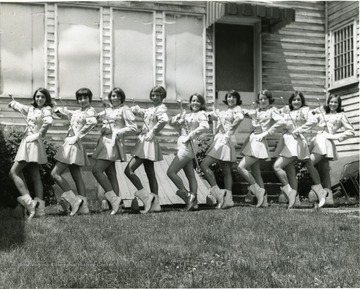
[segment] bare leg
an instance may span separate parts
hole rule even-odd
[[[253,164],[251,167],[251,172],[257,184],[262,188],[264,188],[264,183],[262,178],[261,173],[260,161],[258,161],[254,163]]]
[[[217,160],[209,156],[206,156],[200,165],[202,170],[204,173],[205,177],[209,183],[211,187],[215,186],[217,184],[216,182],[216,178],[213,172],[210,168],[211,165],[217,162]]]
[[[109,167],[105,170],[107,176],[111,184],[112,189],[115,193],[115,194],[119,196],[120,194],[119,186],[117,178],[116,170],[115,166],[115,162],[112,162]]]
[[[224,185],[226,190],[232,191],[233,181],[232,177],[232,173],[231,169],[232,163],[230,162],[220,162],[220,163],[222,170],[224,178]]]
[[[133,157],[129,162],[126,168],[125,169],[125,174],[137,189],[138,190],[144,189],[143,188],[143,186],[140,180],[136,174],[135,173],[136,169],[144,162],[144,160],[137,157]]]
[[[329,160],[327,158],[323,158],[319,163],[318,161],[317,167],[320,177],[323,188],[326,188],[331,189],[331,185],[330,170]]]
[[[297,191],[298,187],[298,182],[296,176],[296,174],[295,161],[291,163],[289,163],[286,167],[285,165],[284,169],[288,178],[289,184],[291,187],[292,188]]]
[[[78,194],[82,196],[86,197],[85,183],[84,183],[81,172],[81,168],[79,166],[75,165],[71,165],[69,168],[73,179],[74,179],[76,186]]]
[[[11,168],[9,173],[9,177],[11,178],[15,185],[15,186],[22,196],[30,193],[24,177],[23,170],[23,169],[29,164],[23,161],[19,162],[15,161],[15,162]]]
[[[288,184],[289,184],[289,180],[285,171],[283,168],[296,161],[296,157],[287,158],[285,157],[280,156],[275,162],[274,165],[274,170],[279,179],[283,185],[284,186]],[[289,177],[292,178],[293,176]]]
[[[185,187],[182,180],[181,179],[177,174],[180,170],[184,168],[188,163],[191,163],[192,165],[192,160],[191,158],[187,158],[179,159],[179,157],[177,156],[175,156],[167,171],[167,174],[168,176],[176,186],[179,189],[185,189]]]
[[[189,189],[193,194],[197,195],[198,187],[193,166],[193,162],[191,161],[190,160],[183,168],[184,172],[189,182]]]
[[[108,177],[104,173],[104,171],[108,169],[111,164],[114,162],[106,160],[101,160],[97,159],[92,169],[92,172],[94,176],[99,183],[105,191],[106,192],[113,190],[112,185]]]
[[[158,184],[154,168],[154,162],[149,160],[145,160],[144,163],[145,172],[146,172],[148,180],[149,180],[149,185],[151,192],[157,195],[158,195]]]
[[[39,169],[40,169],[38,164],[36,163],[30,163],[28,167],[30,168],[29,173],[30,171],[31,178],[34,185],[34,190],[36,197],[37,197],[42,200],[43,200],[43,191],[44,191],[43,187],[43,183],[42,183]]]
[[[311,160],[312,159],[309,159],[305,160],[305,165],[309,173],[311,178],[313,181],[315,185],[321,184],[321,182],[320,177],[318,172],[315,168]]]
[[[237,168],[237,169],[240,174],[250,185],[254,185],[256,183],[255,179],[252,174],[248,169],[256,162],[260,159],[257,159],[257,158],[249,156],[244,156],[240,162],[238,167]]]
[[[51,175],[55,181],[60,187],[63,191],[64,192],[71,190],[71,188],[66,179],[62,177],[62,175],[66,168],[68,168],[69,165],[64,163],[58,162],[57,162],[54,167],[51,173]]]

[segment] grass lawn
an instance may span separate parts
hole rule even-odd
[[[188,213],[175,209],[160,213],[143,215],[126,213],[122,215],[111,216],[104,213],[97,213],[87,216],[68,217],[64,216],[50,216],[27,223],[12,218],[10,210],[4,209],[0,211],[0,282],[1,288],[37,287],[41,288],[76,287],[177,287],[360,287],[359,214],[352,218],[345,214],[328,213],[324,210],[286,210],[284,206],[273,206],[267,209],[258,209],[238,206],[229,210],[202,210]]]

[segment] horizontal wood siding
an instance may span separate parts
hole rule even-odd
[[[294,8],[296,21],[288,25],[275,33],[262,33],[262,75],[263,73],[262,88],[271,90],[277,99],[282,96],[287,101],[292,91],[296,90],[301,91],[305,94],[309,106],[316,105],[316,97],[325,100],[325,77],[326,73],[325,68],[325,24],[324,5],[320,2],[279,2],[278,5],[282,7]]]
[[[331,60],[331,53],[330,55],[331,47],[331,33],[332,29],[340,27],[344,23],[349,23],[349,20],[356,19],[356,25],[355,29],[356,37],[356,55],[357,71],[356,69],[357,79],[359,79],[360,53],[360,47],[359,42],[360,38],[359,19],[359,1],[327,1],[328,27],[328,31],[326,31],[327,37],[327,60],[326,65],[328,80],[328,85],[329,93],[340,95],[342,99],[342,105],[350,122],[354,125],[356,132],[356,137],[352,138],[340,143],[336,142],[340,157],[351,156],[355,153],[359,158],[359,126],[360,128],[359,119],[359,102],[360,98],[359,93],[359,82],[332,90],[330,90]]]

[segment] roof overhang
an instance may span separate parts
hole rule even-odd
[[[214,23],[218,22],[227,17],[242,18],[260,18],[262,25],[262,31],[273,32],[280,29],[285,26],[295,21],[295,10],[291,8],[286,8],[275,6],[267,6],[262,4],[258,4],[238,2],[229,2],[207,1],[206,4],[206,28],[210,27]]]

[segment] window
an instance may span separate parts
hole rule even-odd
[[[166,15],[165,25],[166,49],[166,86],[168,95],[167,99],[174,100],[180,98],[186,101],[191,95],[196,92],[204,95],[204,74],[203,70],[204,62],[204,26],[202,17],[183,15]]]
[[[44,86],[45,82],[44,59],[44,20],[45,14],[43,5],[6,4],[0,3],[0,73],[1,77],[0,86],[0,94],[11,92],[15,96],[31,96],[36,89]]]
[[[149,100],[149,93],[154,84],[153,60],[154,56],[153,35],[153,13],[124,11],[113,11],[114,43],[114,86],[118,86],[123,89],[128,98],[143,99]]]
[[[88,87],[93,93],[94,97],[100,94],[100,21],[99,10],[86,8],[62,7],[58,7],[58,67],[59,81],[58,92],[61,97],[66,98],[75,98],[75,92],[82,87]]]
[[[350,23],[343,27],[332,32],[332,67],[331,71],[332,73],[331,78],[332,86],[337,87],[345,85],[350,84],[357,80],[356,76],[355,47],[356,40],[355,39],[355,23]]]

